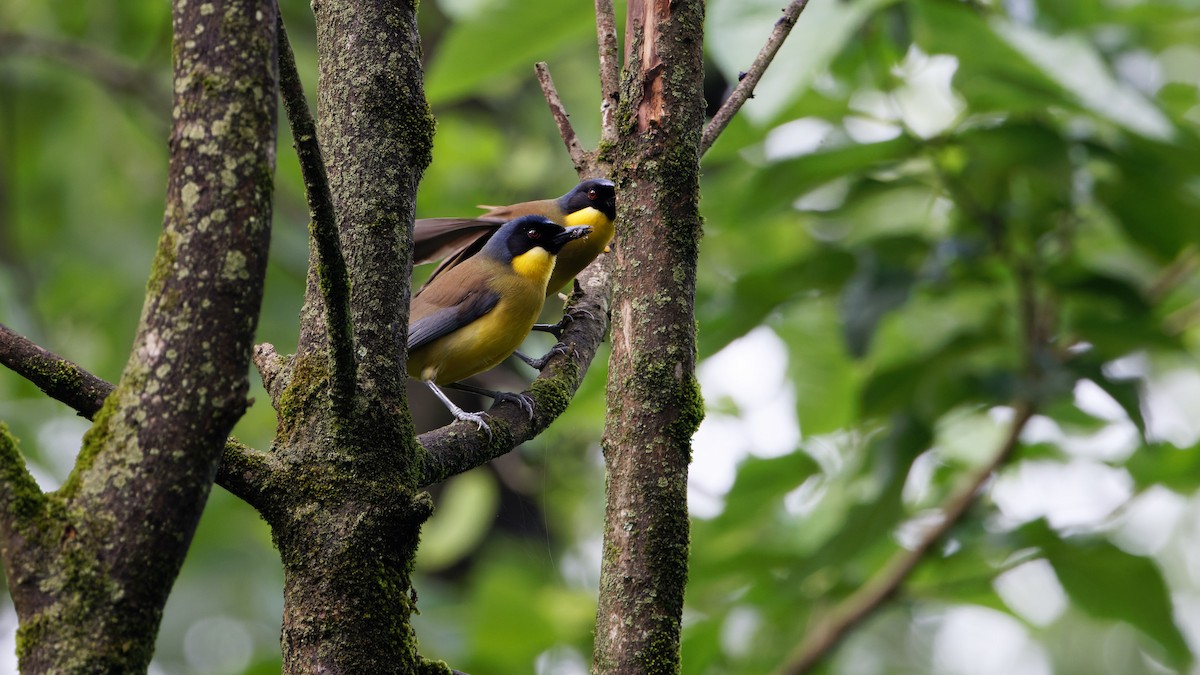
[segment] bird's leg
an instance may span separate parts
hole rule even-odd
[[[556,355],[566,354],[568,351],[568,347],[560,342],[554,345],[546,354],[539,358],[534,358],[515,350],[514,355],[531,367],[539,371],[543,370],[550,360]]]
[[[533,398],[523,393],[515,393],[495,391],[482,388],[461,382],[456,382],[445,385],[450,388],[481,395],[489,397],[498,402],[511,402],[521,407],[527,414],[532,421],[533,418]]]
[[[470,413],[463,410],[455,404],[430,380],[425,380],[424,382],[449,410],[456,419],[463,421],[467,421],[476,423],[479,429],[486,431],[490,441],[492,434],[490,428],[484,420],[482,413]],[[455,385],[446,385],[452,387]]]
[[[586,316],[589,320],[595,320],[596,318],[590,311],[582,308],[573,308],[565,312],[561,319],[556,324],[535,324],[531,329],[553,334],[558,340],[562,340],[562,334],[574,319],[576,315]],[[573,280],[573,287],[572,296],[583,293],[578,280]],[[559,297],[569,304],[569,297],[559,293]]]

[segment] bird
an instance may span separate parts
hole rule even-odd
[[[481,413],[466,412],[449,400],[438,384],[485,395],[497,400],[510,400],[522,406],[532,419],[533,403],[526,395],[488,391],[459,381],[492,368],[512,354],[529,333],[544,305],[546,288],[556,264],[556,255],[567,245],[589,235],[593,228],[584,224],[565,228],[540,215],[527,215],[507,221],[490,236],[477,253],[443,270],[411,298],[407,370],[410,376],[425,383],[457,419],[472,422],[492,434]]]
[[[616,213],[615,185],[610,179],[596,178],[582,181],[559,198],[523,202],[507,206],[487,207],[489,211],[475,218],[433,218],[416,220],[414,227],[414,265],[443,260],[425,283],[431,284],[437,277],[478,253],[503,223],[525,215],[541,215],[564,227],[586,225],[592,228],[591,234],[585,238],[568,243],[560,253],[546,291],[547,298],[559,291],[606,249],[613,238]],[[515,355],[537,370],[541,370],[553,355],[566,351],[560,343],[542,357],[535,360],[517,351]],[[532,329],[550,332],[561,340],[563,327],[572,319],[566,314],[557,324],[535,324]]]

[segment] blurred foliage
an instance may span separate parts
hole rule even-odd
[[[693,548],[683,640],[685,673],[771,673],[813,624],[923,533],[948,493],[997,450],[1019,397],[1038,407],[1015,456],[882,611],[857,630],[823,667],[826,673],[1192,673],[1200,638],[1200,498],[1200,371],[1196,364],[1200,292],[1200,8],[1194,0],[1101,1],[814,0],[748,106],[704,159],[702,211],[706,219],[697,301],[702,383],[710,407],[693,462]],[[5,30],[83,44],[121,59],[140,74],[143,97],[114,92],[63,63],[11,54],[0,59],[0,321],[108,379],[118,378],[130,343],[161,215],[169,102],[146,103],[169,88],[169,9],[166,4],[17,2],[0,5]],[[421,553],[419,633],[426,653],[474,673],[585,673],[590,654],[603,507],[601,432],[606,353],[601,352],[571,409],[548,432],[512,455],[434,490],[439,506]],[[585,145],[597,138],[598,98],[590,4],[541,0],[435,0],[421,5],[429,95],[439,122],[433,161],[419,194],[419,216],[471,214],[474,207],[560,194],[576,182],[532,73],[532,62],[546,60]],[[217,489],[166,612],[154,668],[161,673],[277,672],[281,573],[265,527],[248,507]],[[297,165],[281,128],[274,242],[259,338],[290,352],[303,288],[306,215]],[[15,376],[0,374],[0,408],[45,486],[64,479],[86,424]],[[714,0],[709,3],[707,89],[714,100],[747,67],[775,20],[783,0]],[[307,4],[288,0],[282,6],[311,99],[315,91],[314,33]],[[262,390],[235,433],[256,447],[269,446],[274,418]]]

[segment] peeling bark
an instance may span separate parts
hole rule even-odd
[[[613,153],[620,206],[614,252],[613,324],[608,389],[608,416],[602,443],[608,474],[604,543],[593,672],[601,673],[679,673],[680,624],[687,569],[689,530],[685,491],[692,437],[704,413],[694,373],[696,357],[694,305],[695,280],[701,224],[698,209],[698,146],[703,119],[702,72],[703,3],[698,1],[632,0],[628,7],[625,71],[617,122],[620,132]]]

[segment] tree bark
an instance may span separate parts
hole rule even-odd
[[[424,98],[415,2],[324,0],[314,3],[318,42],[319,81],[317,130],[337,227],[335,241],[322,232],[314,233],[298,353],[285,359],[264,351],[262,366],[268,371],[279,422],[273,455],[278,461],[260,494],[259,510],[270,525],[284,565],[283,670],[288,673],[449,672],[444,666],[420,658],[410,621],[416,599],[410,578],[421,526],[433,509],[428,495],[417,492],[427,454],[416,442],[406,404],[404,359],[411,265],[411,232],[417,186],[430,157],[434,121]],[[329,324],[333,305],[348,306],[348,316]],[[348,284],[336,282],[339,260],[344,260]]]
[[[598,673],[679,673],[680,624],[687,569],[689,531],[686,497],[687,469],[691,453],[691,439],[704,413],[694,373],[696,356],[694,307],[695,279],[701,223],[698,211],[699,141],[703,122],[702,51],[704,6],[702,1],[631,0],[627,9],[625,65],[621,102],[616,113],[619,135],[611,151],[620,200],[614,254],[613,323],[608,388],[608,416],[602,443],[608,475],[604,544],[593,670]]]
[[[43,496],[29,478],[12,439],[0,432],[4,480],[0,498],[0,546],[19,619],[18,656],[22,672],[139,672],[148,666],[165,600],[180,567],[213,482],[228,432],[246,408],[246,375],[261,299],[270,229],[275,129],[275,2],[230,0],[208,4],[176,2],[173,10],[175,99],[166,213],[134,348],[121,378],[87,434],[73,473],[59,491]]]

